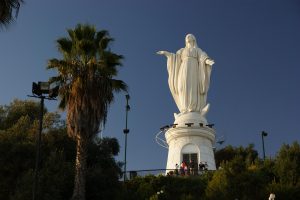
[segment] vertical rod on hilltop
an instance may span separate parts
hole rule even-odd
[[[265,161],[265,150],[264,141],[264,137],[265,137],[269,134],[264,131],[263,130],[261,134],[262,140],[263,154],[263,158]]]
[[[37,83],[35,82],[32,83],[32,94],[34,95],[27,95],[30,97],[38,98],[40,99],[40,103],[39,124],[39,131],[36,137],[36,157],[34,175],[34,180],[32,192],[32,199],[34,200],[38,200],[39,198],[39,174],[41,151],[41,138],[43,126],[44,105],[44,99],[52,100],[56,100],[56,98],[58,95],[59,90],[59,86],[56,86],[52,88],[50,88],[50,83],[48,82],[41,82],[41,81]],[[48,96],[44,96],[43,94],[48,94]]]
[[[127,94],[126,96],[125,94],[126,100],[126,114],[125,129],[124,128],[123,132],[125,135],[125,149],[124,164],[124,174],[123,172],[124,183],[126,180],[126,174],[127,158],[127,136],[129,132],[128,125],[128,112],[130,109],[130,107],[128,103],[130,98],[129,94]]]
[[[33,194],[33,200],[39,199],[37,193],[38,193],[38,189],[39,183],[38,185],[39,179],[39,173],[40,157],[40,153],[41,139],[43,119],[44,101],[45,97],[44,96],[40,96],[40,107],[39,124],[39,132],[37,136],[36,143],[36,157],[35,168],[34,177]]]

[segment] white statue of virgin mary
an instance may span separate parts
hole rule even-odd
[[[169,76],[168,81],[169,87],[176,104],[180,112],[180,115],[192,112],[197,112],[204,118],[209,108],[209,104],[206,103],[207,97],[207,93],[209,88],[210,82],[210,78],[212,66],[214,62],[205,52],[198,48],[195,36],[191,34],[187,34],[185,38],[185,47],[177,51],[176,54],[165,51],[158,51],[157,54],[164,55],[167,57],[167,67]]]

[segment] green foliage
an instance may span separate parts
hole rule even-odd
[[[52,151],[46,160],[40,171],[39,182],[39,188],[38,195],[39,199],[48,200],[53,200],[51,199],[60,200],[69,199],[72,192],[74,174],[73,173],[74,169],[73,168],[73,162],[65,162],[65,156],[63,151]],[[33,170],[30,170],[22,176],[18,181],[16,190],[15,194],[10,198],[12,199],[17,200],[30,199],[32,198],[32,196]]]
[[[281,183],[276,183],[275,181],[268,185],[267,190],[268,191],[273,193],[276,194],[276,199],[282,199],[289,200],[300,199],[300,185],[285,184]]]
[[[218,169],[219,165],[220,167],[222,162],[227,162],[232,160],[236,157],[241,157],[245,163],[245,164],[249,165],[255,161],[258,157],[258,152],[254,149],[254,145],[252,144],[250,144],[245,148],[241,146],[239,147],[234,147],[230,145],[224,148],[217,151],[216,151],[215,155],[216,165]]]
[[[172,199],[176,200],[187,199],[200,199],[204,196],[207,183],[207,179],[203,176],[196,177],[192,178],[181,177],[163,176],[154,176],[150,175],[143,178],[137,177],[129,181],[124,184],[124,199]]]
[[[138,177],[125,183],[124,186],[124,195],[129,199],[195,199],[218,200],[238,199],[242,200],[267,199],[270,193],[275,193],[277,199],[300,199],[300,192],[298,171],[300,163],[298,159],[300,155],[299,144],[296,142],[291,145],[283,145],[280,150],[275,159],[260,160],[256,151],[251,144],[247,147],[235,147],[229,146],[216,152],[218,162],[220,166],[219,170],[213,172],[205,173],[198,177],[167,177],[161,176],[157,177],[153,176],[143,177]],[[164,193],[160,193],[161,189]]]
[[[120,148],[118,142],[115,138],[104,138],[102,139],[96,138],[92,144],[94,145],[89,145],[87,164],[88,162],[87,182],[86,189],[87,187],[86,199],[117,199],[118,196],[121,189],[121,185],[118,181],[121,175],[121,169],[119,164],[115,160],[113,156],[118,154]]]
[[[94,110],[100,112],[102,116],[96,116],[105,123],[107,110],[108,105],[113,101],[113,92],[126,91],[127,87],[123,81],[114,79],[114,78],[118,73],[118,69],[117,67],[122,65],[121,61],[124,56],[113,53],[110,49],[109,46],[113,40],[109,35],[107,30],[97,31],[95,27],[87,24],[79,24],[73,29],[68,29],[68,37],[61,38],[57,40],[58,48],[64,59],[50,59],[48,63],[48,69],[57,69],[58,75],[50,79],[51,82],[55,82],[60,85],[60,91],[59,93],[61,97],[60,108],[65,109],[67,104],[73,104],[72,97],[77,95],[83,97],[86,95],[90,98],[90,103],[86,105],[94,108]]]
[[[284,144],[280,149],[276,157],[275,169],[275,173],[279,179],[280,182],[284,184],[299,185],[300,185],[300,146],[298,142],[294,142],[292,145],[288,145]]]
[[[241,200],[266,199],[270,193],[275,193],[277,199],[300,199],[300,184],[299,180],[300,160],[300,146],[297,141],[290,145],[282,145],[275,158],[263,160],[259,159],[252,145],[237,148],[229,146],[216,152],[220,166],[219,170],[205,173],[199,176],[182,177],[164,176],[155,176],[137,177],[124,183],[119,182],[121,173],[120,164],[115,161],[114,156],[118,154],[120,148],[116,139],[105,138],[101,139],[96,138],[88,144],[86,195],[86,199],[141,199],[164,200],[171,199],[180,200],[187,199],[192,200],[203,199],[212,200],[233,199],[237,198]],[[0,106],[0,199],[15,200],[24,200],[32,198],[32,188],[36,150],[35,145],[35,136],[38,131],[38,116],[39,104],[35,102],[16,100],[7,106]],[[74,175],[74,167],[76,148],[75,142],[68,137],[64,123],[57,113],[45,113],[44,122],[45,128],[42,135],[41,164],[39,183],[39,196],[41,200],[61,200],[68,199],[72,196]]]
[[[5,106],[0,106],[0,130],[7,129],[13,126],[19,121],[21,117],[25,117],[28,118],[29,125],[33,123],[35,120],[39,119],[40,108],[39,103],[31,100],[23,101],[15,99],[14,101],[9,104],[11,105]],[[45,108],[44,113],[48,112]]]
[[[253,164],[250,166],[245,165],[245,163],[242,157],[236,157],[235,159],[222,165],[222,169],[215,172],[211,181],[210,181],[206,190],[206,194],[208,199],[249,199],[263,199],[265,195],[265,187],[268,183],[268,180],[264,174],[260,169],[260,165]]]
[[[24,101],[16,100],[8,106],[0,106],[1,129],[0,136],[0,199],[13,200],[21,200],[32,199],[32,191],[36,151],[35,135],[38,133],[37,118],[40,115],[34,111],[39,109],[39,104],[31,101]],[[64,124],[57,113],[45,113],[44,122],[45,128],[42,135],[40,175],[39,178],[39,189],[38,193],[41,200],[59,200],[70,199],[73,190],[74,178],[74,167],[76,151],[75,142],[67,136]],[[118,164],[113,157],[119,153],[119,145],[116,139],[105,138],[101,140],[97,138],[88,145],[88,167],[87,190],[89,193],[86,199],[117,199],[121,187],[119,180],[121,170]],[[31,114],[35,118],[30,118]]]
[[[34,135],[36,131],[36,121],[38,114],[39,107],[37,103],[33,101],[26,101],[14,100],[10,105],[6,106],[0,106],[0,167],[0,199],[9,199],[6,197],[10,196],[16,187],[16,182],[26,171],[34,169],[35,145],[35,139]]]
[[[16,17],[17,17],[19,11],[20,5],[25,1],[21,0],[1,0],[0,3],[0,29],[2,26],[6,27],[12,22],[13,22]]]

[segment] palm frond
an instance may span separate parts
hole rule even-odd
[[[99,42],[99,46],[101,50],[103,50],[107,49],[110,43],[111,42],[115,40],[112,38],[107,37],[103,37]]]
[[[81,29],[82,35],[84,39],[94,41],[95,39],[96,32],[96,28],[93,26],[91,26],[87,24],[81,27]]]
[[[60,76],[53,76],[55,77],[50,77],[48,81],[50,84],[55,83],[59,83],[59,85],[62,81],[62,77]]]
[[[73,76],[77,73],[79,72],[79,67],[77,62],[76,61],[68,60],[64,60],[52,59],[48,61],[48,64],[47,69],[57,69],[57,70],[59,73],[59,75],[64,77],[65,78],[66,78],[72,75]]]
[[[72,40],[76,40],[80,41],[82,39],[83,35],[82,29],[83,25],[80,24],[79,23],[73,31],[74,33],[74,39]]]
[[[95,48],[94,44],[92,40],[82,40],[81,42],[80,40],[79,47],[81,51],[82,51],[83,55],[91,56],[95,56],[96,51]]]
[[[103,51],[100,59],[108,66],[106,67],[111,67],[122,66],[122,62],[120,61],[124,58],[122,57],[124,56],[116,54],[111,52],[112,51]]]
[[[59,103],[59,107],[58,105],[59,109],[64,110],[66,109],[67,105],[67,98],[64,96],[63,96],[60,101]]]
[[[57,40],[58,47],[59,51],[63,53],[64,54],[71,54],[72,50],[72,46],[73,44],[71,40],[67,38],[61,38]]]
[[[0,26],[9,26],[7,25],[14,21],[14,17],[15,19],[18,15],[19,10],[21,3],[25,2],[22,0],[1,0],[0,3]],[[13,14],[15,11],[15,16],[13,16]]]
[[[95,41],[98,46],[99,44],[99,42],[103,39],[101,38],[108,37],[109,37],[109,34],[107,30],[103,30],[96,33],[96,40]]]
[[[72,42],[73,41],[76,39],[75,34],[73,29],[67,29],[68,34]]]
[[[111,81],[112,87],[115,92],[119,92],[123,91],[128,92],[128,87],[126,83],[121,80],[111,79]]]

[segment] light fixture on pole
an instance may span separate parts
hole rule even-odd
[[[268,134],[268,133],[264,131],[263,130],[261,134],[262,140],[263,154],[263,158],[265,161],[265,151],[264,140],[264,136],[265,138]]]
[[[32,85],[32,91],[33,95],[27,95],[30,97],[39,98],[40,100],[40,105],[39,126],[39,130],[36,141],[36,158],[34,175],[33,196],[33,200],[35,200],[39,199],[37,193],[38,189],[39,175],[40,155],[41,134],[42,134],[43,113],[44,109],[44,99],[52,100],[56,100],[55,98],[58,96],[59,86],[54,87],[50,89],[50,84],[47,82],[39,82],[37,83],[33,82]],[[48,96],[44,96],[44,94],[48,94]]]
[[[126,115],[125,130],[124,128],[123,132],[125,135],[125,149],[124,164],[124,173],[123,175],[124,179],[124,183],[126,180],[126,174],[127,158],[127,134],[129,133],[128,124],[128,112],[130,109],[130,107],[128,103],[130,98],[129,94],[127,94],[126,96],[125,94],[126,100]]]

